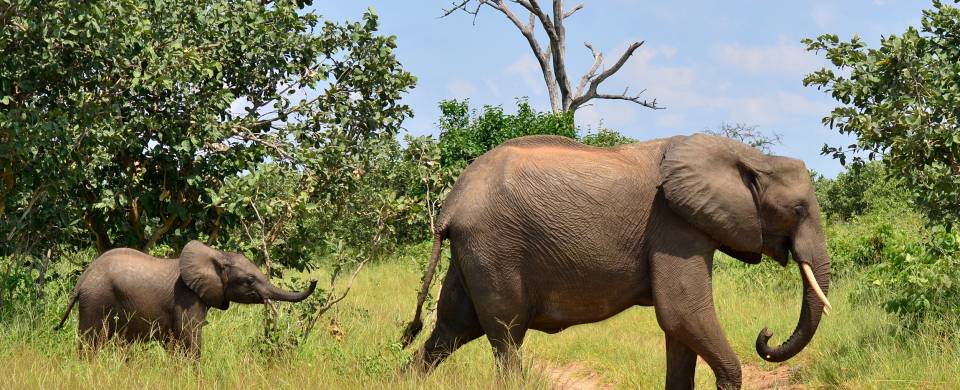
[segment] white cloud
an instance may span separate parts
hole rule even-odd
[[[577,110],[576,119],[579,125],[595,130],[601,126],[617,129],[633,124],[636,120],[636,111],[631,107],[619,105],[597,105],[591,104]]]
[[[530,92],[531,90],[531,95],[544,95],[545,87],[543,83],[543,78],[539,64],[531,55],[525,55],[515,62],[507,66],[505,73],[512,76],[519,76]]]
[[[659,126],[676,129],[682,129],[687,126],[688,126],[688,122],[685,116],[679,114],[673,113],[665,113],[657,116],[656,120],[656,124]]]
[[[659,104],[669,107],[680,102],[689,102],[697,99],[692,93],[698,80],[697,71],[691,66],[679,66],[661,65],[662,60],[677,54],[677,50],[671,47],[642,47],[617,75],[604,83],[607,85],[601,85],[600,89],[610,92],[624,85],[630,85],[632,91],[646,89],[645,95],[651,99],[656,98]]]
[[[575,118],[578,125],[592,129],[595,129],[604,123],[602,114],[592,105],[581,107],[581,108],[577,110]]]
[[[464,80],[452,80],[447,83],[446,87],[448,91],[454,98],[461,99],[469,98],[473,96],[476,92],[477,88],[474,84]]]
[[[824,114],[829,110],[829,106],[815,102],[801,95],[784,91],[774,91],[762,95],[747,97],[717,97],[713,107],[727,111],[733,120],[754,125],[767,126],[778,123],[786,116]]]
[[[488,78],[484,82],[485,87],[489,90],[493,97],[499,99],[503,96],[501,89],[498,85],[496,81]]]
[[[615,93],[621,92],[626,85],[631,87],[628,93],[632,94],[645,89],[643,96],[652,99],[656,98],[659,104],[673,108],[673,104],[680,101],[700,100],[692,98],[694,86],[698,78],[694,68],[683,66],[672,66],[660,65],[660,61],[674,57],[678,52],[676,48],[668,46],[644,46],[637,50],[620,71],[599,87],[600,92]],[[601,122],[605,126],[623,131],[632,126],[636,126],[638,116],[654,115],[656,123],[662,126],[678,128],[685,126],[687,122],[681,110],[658,111],[654,114],[645,108],[640,108],[632,103],[592,100],[590,105],[577,110],[577,120],[580,125],[596,128]],[[610,53],[622,53],[622,49]]]
[[[671,46],[660,46],[660,47],[656,49],[663,57],[667,58],[671,58],[675,56],[677,52],[677,49]]]
[[[811,15],[817,27],[821,29],[826,29],[832,26],[837,19],[837,15],[835,9],[829,6],[823,5],[819,5],[813,8],[812,15]]]
[[[774,94],[774,101],[782,111],[795,114],[824,114],[829,110],[831,106],[823,103],[817,103],[801,95],[783,91],[779,91]]]
[[[720,62],[738,69],[754,73],[776,73],[794,75],[804,74],[816,70],[819,66],[819,59],[812,53],[806,51],[802,46],[790,44],[783,40],[775,46],[757,47],[744,47],[737,44],[724,44],[717,46],[714,50]]]
[[[701,130],[687,127],[703,125],[691,123],[688,116],[691,110],[712,110],[717,123],[727,120],[764,126],[778,123],[783,117],[807,114],[821,114],[830,109],[799,94],[779,90],[765,91],[758,94],[744,94],[743,87],[722,76],[726,71],[717,69],[713,64],[690,66],[666,65],[668,50],[652,47],[643,50],[625,66],[617,80],[607,81],[612,86],[630,85],[635,89],[646,89],[645,95],[655,99],[667,109],[652,114],[655,125],[676,130]],[[731,64],[738,67],[760,70],[764,61],[770,61],[782,70],[796,74],[801,68],[817,66],[816,60],[800,56],[802,52],[782,42],[773,48],[744,49],[734,46],[729,51],[748,52],[747,56],[729,55]],[[734,63],[734,59],[741,61]]]
[[[676,48],[667,46],[642,46],[621,70],[600,87],[601,92],[616,93],[629,85],[631,94],[645,89],[643,96],[656,101],[668,109],[661,111],[652,111],[627,102],[596,100],[577,111],[577,124],[595,130],[600,124],[633,135],[642,137],[649,125],[666,130],[685,132],[702,130],[704,126],[711,126],[725,121],[746,123],[766,127],[775,127],[786,119],[813,114],[819,116],[830,109],[801,94],[778,89],[758,89],[741,83],[733,74],[738,68],[750,72],[770,72],[773,78],[783,74],[796,75],[816,68],[819,64],[815,58],[784,38],[779,43],[766,47],[720,46],[716,52],[719,59],[696,64],[678,64],[682,54]],[[531,56],[510,65],[506,73],[521,76],[530,89],[544,92],[539,66]]]

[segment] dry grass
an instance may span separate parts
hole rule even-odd
[[[213,311],[204,332],[203,360],[196,366],[168,354],[158,345],[111,346],[91,361],[77,357],[73,331],[50,332],[63,306],[50,307],[31,320],[25,316],[5,320],[0,333],[0,388],[85,388],[433,388],[482,389],[505,386],[509,388],[551,388],[542,369],[528,369],[525,374],[498,382],[488,342],[481,338],[460,349],[432,375],[422,378],[397,372],[411,353],[400,349],[397,340],[414,307],[419,276],[412,262],[405,259],[371,266],[359,277],[351,295],[323,320],[323,326],[304,346],[280,356],[266,357],[256,345],[261,323],[261,307],[234,305],[228,312]],[[956,334],[899,332],[894,319],[874,305],[853,304],[849,299],[852,281],[840,280],[830,290],[836,312],[825,320],[812,344],[789,363],[792,382],[817,387],[879,388],[955,388],[960,386],[960,343]],[[527,367],[572,364],[597,375],[600,383],[622,388],[662,388],[664,371],[663,338],[650,308],[634,308],[601,323],[577,326],[555,335],[530,332],[523,348]],[[777,366],[761,361],[752,348],[757,332],[766,325],[776,333],[775,342],[790,333],[798,315],[800,281],[793,268],[784,271],[772,264],[750,267],[735,265],[727,258],[721,261],[715,277],[715,301],[729,339],[743,362],[761,370],[774,370]],[[697,387],[713,388],[713,375],[705,365],[698,366]],[[429,332],[429,324],[415,345],[420,344]]]

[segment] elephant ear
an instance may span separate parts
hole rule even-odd
[[[223,253],[212,248],[198,241],[192,240],[182,250],[179,263],[181,277],[186,285],[199,296],[202,301],[209,306],[226,309],[229,302],[224,298],[225,286],[222,275],[225,259]]]
[[[760,187],[756,176],[764,171],[763,166],[765,157],[758,151],[744,144],[723,137],[699,134],[673,141],[666,151],[660,166],[661,176],[661,188],[672,210],[725,247],[738,253],[741,260],[752,263],[760,261],[762,245],[762,233],[759,212]]]

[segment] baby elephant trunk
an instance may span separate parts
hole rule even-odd
[[[299,292],[288,291],[277,287],[272,284],[267,285],[265,297],[268,299],[273,300],[291,302],[299,302],[305,299],[313,293],[316,287],[317,281],[312,279],[309,286],[306,290]]]

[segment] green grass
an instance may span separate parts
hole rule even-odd
[[[268,358],[256,344],[262,325],[262,306],[234,305],[229,311],[213,311],[204,330],[203,356],[199,365],[183,362],[154,344],[107,348],[97,357],[89,360],[78,357],[75,343],[76,311],[71,316],[67,331],[51,332],[63,306],[63,298],[34,314],[5,319],[0,330],[0,382],[2,388],[385,388],[431,388],[484,389],[494,387],[550,388],[548,381],[534,371],[498,384],[489,344],[482,338],[455,352],[435,373],[425,378],[397,373],[412,351],[400,349],[397,342],[401,329],[413,313],[419,276],[415,263],[406,257],[398,261],[376,264],[363,271],[349,297],[322,319],[318,329],[304,345],[290,352]],[[895,319],[877,306],[852,302],[849,298],[859,280],[851,277],[834,282],[830,296],[836,310],[825,319],[811,345],[785,365],[800,366],[792,381],[816,387],[877,388],[955,388],[960,386],[960,343],[956,333],[900,330]],[[599,374],[603,381],[619,388],[662,388],[664,369],[663,337],[651,308],[634,308],[601,323],[573,327],[554,336],[530,331],[523,348],[526,365],[534,359],[560,365],[576,361]],[[758,331],[768,325],[775,333],[774,342],[782,341],[793,328],[798,316],[800,283],[795,266],[783,269],[773,263],[750,267],[720,258],[715,276],[715,301],[727,335],[743,363],[771,369],[774,365],[761,361],[752,348]],[[697,387],[712,388],[715,382],[711,371],[704,365],[698,366]],[[331,332],[330,319],[335,318],[343,334],[339,341]],[[430,323],[414,345],[422,343],[430,329]]]

